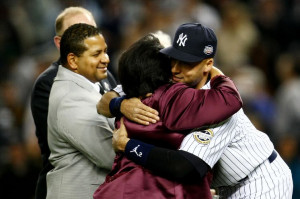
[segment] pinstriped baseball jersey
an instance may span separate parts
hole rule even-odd
[[[275,148],[266,134],[259,131],[255,128],[241,109],[235,114],[225,123],[220,126],[203,130],[196,130],[187,136],[186,136],[181,145],[180,149],[194,154],[203,160],[212,168],[217,168],[214,177],[213,186],[219,187],[220,186],[234,185],[244,178],[259,165],[267,159]]]
[[[256,129],[249,119],[244,113],[242,108],[230,118],[222,123],[217,125],[194,130],[188,135],[184,139],[179,149],[192,153],[206,162],[214,171],[214,178],[212,183],[212,187],[221,189],[220,194],[221,198],[255,198],[259,197],[268,198],[291,198],[293,184],[292,183],[291,172],[278,153],[273,165],[267,160],[274,151],[274,147],[268,136],[264,133]],[[277,186],[284,187],[292,187],[287,189],[288,193],[278,191]],[[211,84],[207,84],[201,89],[209,89]]]

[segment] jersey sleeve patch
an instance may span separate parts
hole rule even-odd
[[[202,130],[194,131],[193,134],[193,138],[199,143],[205,145],[209,144],[211,140],[214,135],[213,131],[210,129],[205,129],[207,130]]]

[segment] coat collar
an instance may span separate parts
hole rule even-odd
[[[96,85],[83,76],[79,74],[75,73],[70,70],[66,68],[61,65],[59,65],[57,76],[55,77],[54,82],[57,81],[71,81],[78,85],[79,86],[84,88],[90,91],[93,90],[97,91],[96,90]]]

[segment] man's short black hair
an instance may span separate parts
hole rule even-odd
[[[120,82],[123,87],[123,91],[126,93],[127,97],[144,97],[148,93],[152,93],[160,86],[170,82],[171,74],[171,68],[170,59],[166,56],[159,52],[163,47],[158,39],[150,33],[139,40],[129,47],[121,56],[119,61],[118,74]]]
[[[101,34],[99,29],[91,25],[86,24],[82,23],[78,23],[80,24],[75,24],[71,26],[66,30],[62,36],[60,44],[60,52],[61,62],[64,67],[67,63],[67,57],[69,53],[73,53],[77,56],[79,56],[86,50],[87,50],[86,46],[84,44],[84,40],[90,37],[95,36]]]

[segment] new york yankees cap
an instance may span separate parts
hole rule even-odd
[[[211,58],[215,56],[217,45],[217,38],[213,30],[198,23],[186,23],[181,25],[180,25],[175,34],[174,40],[173,41],[172,46],[160,50],[160,52],[173,58],[181,61],[188,62],[199,62],[207,58]]]

